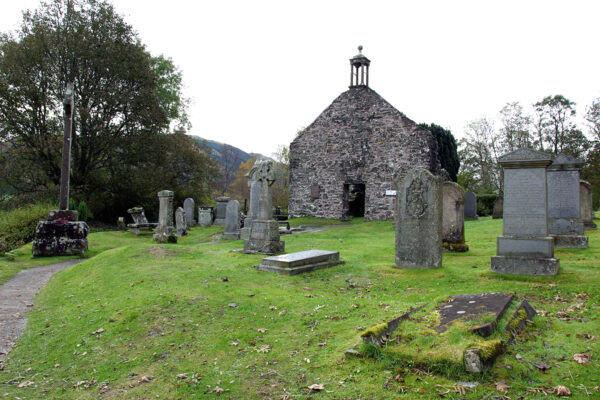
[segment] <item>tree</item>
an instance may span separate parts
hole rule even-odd
[[[231,196],[235,198],[243,204],[244,198],[249,200],[250,196],[248,184],[248,179],[246,175],[250,170],[256,161],[255,157],[249,159],[245,162],[240,163],[239,167],[237,171],[235,180],[230,184],[229,189]]]
[[[500,132],[503,152],[510,152],[520,148],[529,148],[533,147],[533,142],[530,128],[532,124],[532,118],[528,115],[524,114],[522,106],[517,102],[510,103],[507,103],[499,112],[502,126]]]
[[[286,209],[288,208],[289,198],[289,178],[290,174],[289,151],[289,147],[284,145],[279,145],[275,153],[272,154],[275,160],[274,171],[276,180],[272,186],[273,200],[273,205]]]
[[[591,134],[593,135],[595,141],[600,141],[600,98],[596,98],[598,99],[593,100],[592,104],[586,110],[585,119]]]
[[[474,178],[479,183],[473,189],[482,193],[496,192],[502,190],[502,180],[501,171],[498,166],[497,161],[500,151],[500,140],[494,129],[493,122],[484,117],[470,122],[469,122],[465,131],[465,136],[459,143],[461,147],[459,154],[462,164],[461,175],[464,180],[467,176],[471,186]],[[468,172],[470,174],[462,174],[464,172]]]
[[[147,52],[134,31],[106,0],[55,0],[42,4],[38,10],[24,12],[22,26],[16,35],[0,34],[0,141],[10,144],[6,157],[9,167],[1,172],[2,178],[21,192],[46,192],[59,183],[62,134],[62,100],[66,82],[73,82],[75,99],[73,127],[71,183],[73,195],[86,197],[115,192],[119,186],[116,181],[119,172],[133,166],[116,164],[136,161],[156,152],[146,145],[172,141],[181,144],[182,140],[162,138],[170,131],[170,125],[186,126],[186,100],[181,97],[181,74],[169,59],[162,56],[153,57]],[[146,170],[144,175],[151,181],[151,174]],[[96,210],[92,210],[95,215],[104,215]],[[110,209],[111,203],[101,205]],[[147,154],[133,154],[140,150]],[[88,204],[101,204],[89,200]],[[159,156],[156,161],[167,159]]]
[[[436,139],[438,147],[438,152],[442,168],[446,170],[450,176],[451,180],[455,182],[457,181],[457,174],[460,168],[460,160],[457,151],[457,144],[455,139],[451,132],[451,131],[433,123],[429,125],[422,123],[418,125],[429,130],[433,134]]]
[[[536,125],[539,137],[543,142],[548,145],[548,150],[554,154],[565,152],[573,156],[578,157],[584,153],[589,147],[589,143],[582,131],[577,128],[574,119],[576,115],[575,103],[561,95],[557,95],[546,97],[541,101],[534,104],[536,115]],[[544,149],[543,144],[539,148]]]

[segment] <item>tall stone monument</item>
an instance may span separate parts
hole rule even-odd
[[[208,226],[212,225],[213,221],[213,211],[212,207],[208,206],[202,206],[198,207],[198,225],[201,226]]]
[[[167,190],[163,190],[158,193],[159,201],[159,216],[158,225],[152,239],[160,243],[177,242],[177,238],[175,235],[173,208],[173,204],[174,192]]]
[[[443,219],[442,234],[443,246],[447,251],[456,252],[464,252],[468,251],[468,247],[465,243],[464,230],[464,215],[465,193],[461,186],[453,182],[443,182]]]
[[[548,198],[549,233],[554,239],[555,248],[588,248],[588,238],[584,234],[584,224],[581,217],[580,200],[580,171],[583,161],[562,153],[555,157],[554,161],[548,169],[547,176]]]
[[[186,212],[182,207],[178,207],[175,213],[176,236],[180,237],[188,234],[187,229],[188,231],[187,222],[187,216]]]
[[[499,196],[494,202],[492,214],[492,218],[495,219],[502,219],[503,217],[504,204],[504,200],[503,196]]]
[[[590,183],[581,179],[580,184],[580,208],[585,230],[593,230],[597,229],[597,225],[593,221],[594,217],[593,206],[592,187]]]
[[[226,211],[228,202],[232,199],[230,197],[222,196],[223,197],[218,197],[216,200],[216,215],[215,219],[213,223],[215,225],[225,225]]]
[[[185,211],[186,223],[188,227],[190,227],[196,225],[196,221],[194,217],[195,207],[195,203],[194,199],[190,198],[185,198],[183,207]]]
[[[469,190],[466,194],[466,198],[464,208],[464,218],[467,220],[474,220],[478,219],[477,210],[477,197],[475,193]]]
[[[545,153],[525,148],[521,148],[500,157],[498,161],[503,168],[504,176],[504,191],[503,236],[497,237],[497,255],[491,258],[491,272],[521,275],[555,275],[559,268],[559,260],[554,257],[554,240],[548,232],[547,168],[552,162],[551,156]]]
[[[241,229],[241,238],[245,240],[249,239],[253,219],[257,218],[259,211],[259,200],[261,193],[261,187],[262,183],[255,179],[257,169],[253,167],[246,175],[248,179],[248,184],[250,195],[249,203],[250,203],[247,215],[244,221],[244,228]],[[261,162],[263,160],[257,160],[254,164]]]
[[[226,207],[225,226],[223,237],[227,239],[240,239],[240,208],[238,200],[229,200]]]
[[[397,183],[396,214],[396,236],[395,267],[400,268],[409,268],[418,269],[439,268],[442,264],[442,188],[441,179],[433,175],[425,169],[419,168],[409,171],[402,180],[401,178]]]
[[[36,227],[35,236],[32,248],[33,257],[63,255],[84,254],[88,247],[87,235],[89,234],[89,226],[83,221],[78,221],[78,212],[74,210],[68,210],[69,197],[71,152],[72,119],[74,104],[74,98],[72,84],[68,83],[63,101],[64,119],[64,131],[60,188],[59,210],[51,210],[47,221],[39,221]]]
[[[251,253],[272,254],[279,253],[284,251],[285,243],[280,241],[279,226],[278,222],[273,219],[272,194],[272,189],[271,187],[275,180],[273,162],[272,160],[257,160],[247,175],[251,192],[249,216],[252,218],[248,237],[244,241],[244,252]]]

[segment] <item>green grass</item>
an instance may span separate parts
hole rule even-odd
[[[389,221],[363,223],[315,233],[282,236],[288,253],[312,248],[338,250],[346,264],[302,275],[286,276],[254,270],[262,256],[229,252],[242,247],[242,240],[205,244],[223,227],[195,228],[175,245],[156,245],[149,235],[138,237],[121,231],[90,234],[90,253],[94,257],[54,276],[35,301],[24,336],[9,355],[3,372],[0,391],[12,399],[134,399],[147,398],[175,399],[216,398],[249,399],[434,398],[450,389],[445,398],[478,398],[498,394],[493,383],[504,379],[511,387],[506,395],[512,398],[546,398],[527,390],[565,385],[573,392],[572,398],[587,398],[586,391],[598,396],[593,387],[600,386],[599,350],[598,341],[588,339],[600,332],[600,232],[587,230],[591,248],[579,250],[558,249],[555,255],[562,260],[560,274],[554,277],[520,277],[491,274],[490,262],[503,221],[485,218],[465,223],[469,253],[444,254],[443,267],[436,270],[402,270],[394,268],[394,229]],[[481,293],[489,291],[514,291],[543,313],[524,337],[496,361],[496,367],[481,377],[459,376],[481,384],[463,396],[453,391],[457,379],[426,371],[373,349],[374,358],[345,358],[344,351],[360,341],[361,329],[396,318],[417,303],[429,302],[453,294]],[[30,247],[20,249],[16,261],[0,261],[0,271],[10,264],[31,267],[40,261],[26,258]],[[577,364],[572,355],[584,352],[592,357],[590,364]],[[326,391],[309,394],[308,385],[322,382]],[[538,361],[550,364],[548,373],[540,372],[533,364]],[[139,383],[142,376],[153,376],[152,381]],[[35,383],[21,389],[18,384],[30,381]],[[212,392],[217,386],[225,390],[222,394]]]

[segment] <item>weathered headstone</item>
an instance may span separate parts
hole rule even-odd
[[[229,197],[224,196],[222,197],[218,197],[216,200],[216,216],[213,223],[215,225],[225,225],[226,211],[228,202],[232,199]]]
[[[405,177],[397,182],[396,223],[396,236],[395,267],[400,268],[415,268],[420,269],[441,267],[442,263],[442,198],[441,179],[433,175],[425,169],[419,168],[408,172]]]
[[[192,226],[196,225],[196,221],[194,217],[195,209],[195,201],[191,198],[185,198],[183,207],[185,211],[186,221],[188,227],[192,227]]]
[[[588,248],[588,238],[584,234],[584,225],[581,217],[580,202],[580,171],[583,161],[561,153],[555,157],[554,161],[548,169],[547,176],[548,200],[549,233],[554,239],[554,246],[558,248]]]
[[[207,226],[212,225],[213,221],[213,211],[212,207],[208,206],[202,206],[198,207],[198,225],[201,226]]]
[[[591,184],[586,181],[582,180],[580,182],[580,208],[583,221],[584,225],[584,229],[589,230],[593,230],[597,229],[597,225],[593,221],[594,217],[592,197],[592,189]]]
[[[239,204],[237,200],[230,200],[227,204],[226,210],[225,225],[225,230],[222,237],[229,239],[240,239],[240,211]]]
[[[126,226],[125,219],[124,217],[118,217],[117,224],[117,229],[120,230],[126,230]]]
[[[151,231],[157,227],[158,223],[149,223],[145,215],[143,207],[133,207],[127,210],[127,211],[131,216],[134,222],[126,226],[130,228],[130,232],[136,235],[140,235],[142,230],[146,230]]]
[[[186,235],[187,235],[187,215],[185,211],[182,207],[178,207],[175,213],[176,232],[176,236],[180,237]]]
[[[159,219],[157,228],[153,237],[154,240],[160,243],[174,242],[178,241],[176,235],[175,237],[174,222],[173,203],[174,193],[168,190],[163,190],[158,193],[159,201]]]
[[[276,256],[268,257],[263,259],[261,264],[255,267],[259,270],[278,273],[288,275],[293,275],[318,269],[330,267],[341,263],[339,252],[320,250],[313,249],[299,252]]]
[[[250,195],[250,197],[248,213],[244,221],[244,226],[241,230],[241,239],[248,240],[250,236],[250,232],[252,224],[253,219],[257,218],[258,214],[260,192],[261,190],[261,182],[257,181],[254,177],[256,168],[254,167],[245,175],[248,179],[248,184]],[[259,160],[254,163],[262,162]]]
[[[70,181],[72,119],[74,104],[74,98],[72,84],[68,83],[63,101],[64,121],[64,131],[60,188],[59,210],[51,210],[47,221],[39,221],[36,227],[34,239],[32,246],[32,253],[34,257],[45,256],[84,254],[88,247],[87,235],[89,234],[89,228],[85,221],[78,221],[78,211],[68,210]]]
[[[504,200],[503,196],[499,196],[495,201],[493,206],[492,217],[494,219],[501,219],[503,218]]]
[[[491,272],[521,275],[555,275],[559,268],[559,260],[554,257],[554,239],[548,235],[547,175],[547,168],[552,162],[550,155],[545,153],[526,148],[522,148],[504,155],[498,160],[504,171],[504,195],[503,236],[497,237],[497,255],[491,258]]]
[[[464,207],[465,197],[464,190],[457,184],[453,182],[443,182],[443,218],[442,237],[444,249],[453,252],[463,252],[468,251],[468,247],[465,243],[464,232]]]
[[[272,201],[272,191],[271,186],[275,180],[273,162],[272,160],[257,160],[247,175],[250,183],[249,185],[251,190],[250,205],[251,224],[244,241],[244,252],[251,253],[272,254],[283,252],[285,244],[280,238],[278,222],[273,218]]]
[[[464,215],[466,220],[473,220],[478,219],[477,210],[477,197],[475,193],[469,190],[466,194],[466,198],[464,208]]]

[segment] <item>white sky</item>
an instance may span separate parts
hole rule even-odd
[[[309,125],[349,84],[349,58],[357,54],[357,45],[363,45],[365,55],[371,60],[370,86],[394,106],[416,122],[434,122],[447,128],[459,139],[467,122],[485,115],[494,118],[506,102],[519,101],[529,112],[533,103],[548,95],[561,94],[577,103],[578,115],[582,116],[593,99],[600,97],[600,33],[599,29],[600,1],[508,1],[379,1],[375,0],[345,1],[177,0],[112,0],[116,8],[136,30],[151,54],[171,57],[183,73],[185,94],[193,100],[189,112],[192,124],[191,134],[228,143],[247,151],[270,155],[279,144],[289,144],[299,128]],[[0,31],[15,30],[21,22],[21,9],[38,7],[39,0],[0,0]]]

